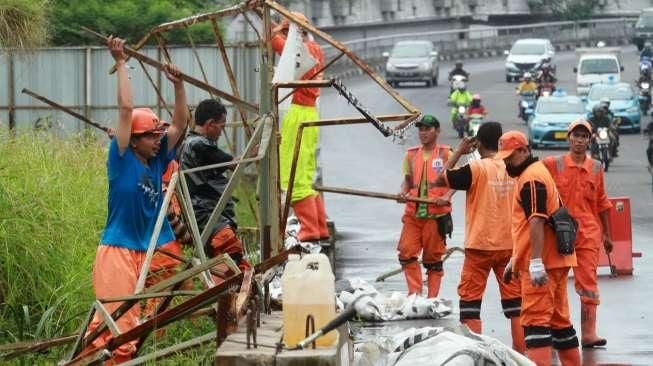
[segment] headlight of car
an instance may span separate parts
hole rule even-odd
[[[431,63],[429,62],[425,62],[421,64],[420,67],[421,70],[426,71],[430,70],[431,66]]]
[[[386,71],[395,71],[395,66],[391,63],[388,62],[386,65]]]
[[[639,112],[639,107],[637,106],[633,106],[628,108],[624,111],[627,113],[635,113]]]

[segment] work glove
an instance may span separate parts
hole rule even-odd
[[[504,270],[503,275],[503,280],[506,284],[511,282],[513,275],[513,260],[511,257],[510,259]]]
[[[545,285],[548,279],[547,275],[546,270],[543,263],[541,258],[530,259],[529,266],[529,271],[531,282],[533,286],[537,287]]]

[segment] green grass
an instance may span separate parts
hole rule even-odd
[[[106,220],[106,200],[107,188],[105,163],[106,159],[107,140],[103,138],[81,137],[62,139],[46,132],[19,132],[12,136],[0,130],[0,344],[41,339],[72,334],[76,332],[94,297],[91,282],[92,266],[96,248]],[[142,354],[205,334],[214,329],[213,322],[205,318],[192,321],[181,321],[171,325],[164,338],[149,337]],[[237,189],[239,201],[236,208],[241,227],[255,226],[255,221],[246,198],[251,198],[253,207],[258,207],[253,198],[255,183],[247,178]],[[166,360],[163,364],[202,363],[211,360],[215,344],[210,344]],[[61,358],[67,347],[57,347],[45,354],[31,355],[12,361],[18,364],[53,364]],[[250,246],[250,254],[258,249]]]

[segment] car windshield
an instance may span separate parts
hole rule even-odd
[[[544,54],[545,50],[544,49],[544,44],[540,43],[529,43],[519,42],[514,44],[510,52],[511,54],[530,55],[539,55]]]
[[[618,87],[612,87],[610,88],[606,87],[596,88],[592,88],[588,96],[588,99],[593,100],[599,100],[606,97],[611,100],[629,100],[633,98],[633,93],[632,89],[628,86],[620,86]]]
[[[426,57],[430,54],[427,45],[418,43],[407,43],[405,44],[397,44],[393,47],[392,54],[391,52],[392,57],[401,58]]]
[[[548,114],[554,114],[558,113],[569,114],[580,114],[584,113],[584,107],[581,101],[576,99],[560,100],[551,99],[547,100],[545,99],[541,99],[537,107],[537,113]]]
[[[651,13],[646,13],[648,14],[643,14],[641,15],[636,23],[635,27],[638,28],[649,28],[653,27],[653,14]]]
[[[580,70],[580,74],[596,74],[617,73],[619,72],[619,68],[617,63],[615,59],[587,59],[582,61]]]

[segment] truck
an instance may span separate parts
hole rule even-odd
[[[621,77],[621,73],[624,69],[621,56],[621,49],[617,47],[598,47],[594,48],[577,48],[576,53],[578,60],[577,66],[573,70],[577,75],[577,95],[587,95],[592,84],[597,83],[619,82]]]
[[[641,52],[646,42],[650,42],[653,41],[653,8],[647,8],[643,9],[634,27],[633,43],[636,45],[638,50]]]

